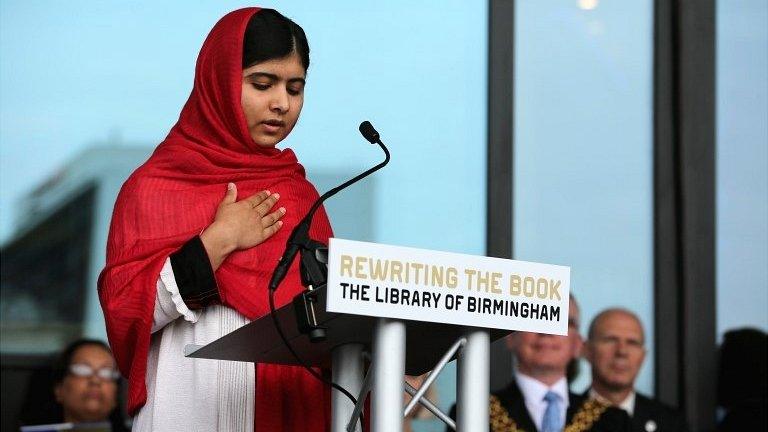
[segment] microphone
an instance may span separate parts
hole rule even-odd
[[[285,250],[276,267],[272,275],[269,285],[270,291],[275,291],[285,277],[290,266],[298,252],[303,248],[309,249],[311,240],[309,236],[309,230],[315,213],[322,203],[327,199],[344,189],[385,166],[390,161],[390,153],[384,144],[380,141],[380,135],[369,121],[364,121],[359,125],[359,130],[365,139],[373,144],[377,144],[381,147],[385,154],[385,160],[377,165],[334,188],[325,193],[317,199],[305,216],[293,230],[286,243]]]
[[[380,136],[373,126],[369,121],[364,121],[360,124],[359,129],[360,133],[372,144],[376,144],[376,143],[380,142]]]

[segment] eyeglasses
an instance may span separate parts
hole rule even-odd
[[[69,366],[69,372],[76,377],[89,378],[95,375],[101,379],[115,381],[120,378],[120,374],[116,369],[109,367],[105,367],[96,369],[86,364],[74,363]]]

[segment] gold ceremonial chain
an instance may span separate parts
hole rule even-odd
[[[575,414],[570,424],[565,427],[564,432],[581,432],[588,431],[597,420],[598,420],[608,407],[607,405],[593,399],[592,398],[580,407],[579,411]]]
[[[489,413],[490,415],[490,424],[492,432],[524,432],[523,430],[518,428],[514,420],[512,420],[507,411],[502,405],[497,397],[491,394],[490,399]]]
[[[592,399],[583,404],[573,418],[570,424],[565,427],[564,432],[584,432],[589,430],[592,426],[601,416],[608,406],[598,401]],[[496,396],[490,395],[490,402],[489,410],[490,418],[490,424],[492,432],[526,432],[519,428]]]

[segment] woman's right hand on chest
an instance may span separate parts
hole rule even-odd
[[[215,272],[229,254],[237,250],[249,249],[263,242],[277,232],[282,226],[281,219],[286,211],[284,207],[271,211],[279,198],[279,194],[272,194],[268,191],[263,191],[241,200],[237,201],[237,189],[235,183],[229,183],[225,196],[217,208],[214,222],[203,231],[200,236]]]

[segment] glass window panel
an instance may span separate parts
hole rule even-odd
[[[768,3],[762,0],[717,1],[717,59],[716,70],[717,104],[716,194],[717,204],[717,331],[719,336],[729,329],[751,326],[768,332],[768,204],[768,25]]]
[[[362,212],[334,216],[335,229],[341,233],[365,218],[374,220],[368,240],[394,244],[478,254],[483,254],[485,246],[485,201],[487,18],[486,8],[460,1],[441,3],[438,10],[432,2],[402,2],[310,6],[303,2],[291,8],[281,4],[306,30],[310,38],[313,58],[309,73],[304,111],[299,124],[285,144],[296,150],[311,174],[336,173],[338,182],[383,160],[381,149],[364,140],[356,129],[363,119],[371,121],[393,154],[389,166],[353,188],[370,188],[371,213]],[[392,12],[400,9],[408,11],[393,18]]]
[[[640,392],[651,393],[653,372],[652,148],[652,76],[653,10],[651,1],[553,1],[517,0],[516,5],[515,52],[514,251],[515,258],[571,266],[571,288],[581,306],[581,331],[585,334],[589,321],[602,309],[613,306],[625,307],[637,313],[643,322],[649,351],[637,383]],[[584,362],[574,387],[581,391],[590,383],[589,366]]]

